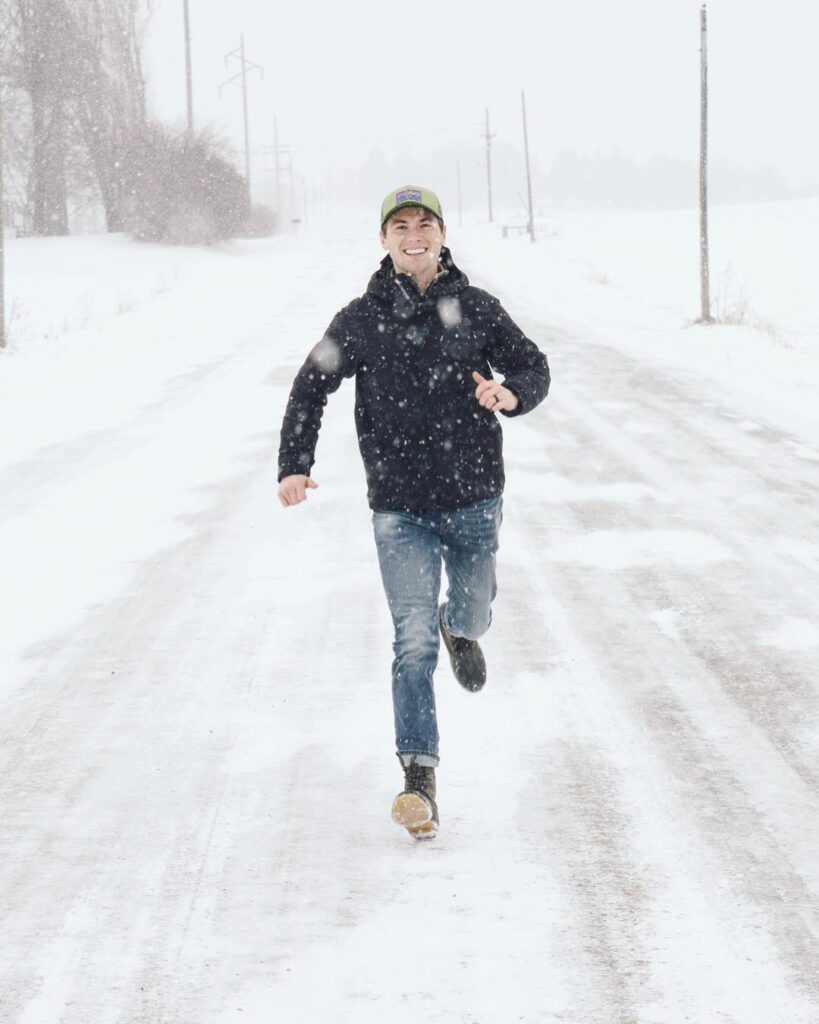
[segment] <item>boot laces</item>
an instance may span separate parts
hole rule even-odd
[[[434,799],[435,793],[435,783],[434,768],[420,765],[419,766],[414,757],[405,768],[405,777],[406,789],[419,791]]]

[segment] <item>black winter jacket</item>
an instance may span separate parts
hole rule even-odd
[[[359,445],[367,476],[369,505],[376,511],[438,511],[462,507],[501,494],[504,484],[501,426],[497,416],[476,403],[473,370],[488,378],[493,368],[505,377],[504,383],[520,400],[513,416],[530,411],[547,395],[550,377],[546,358],[515,324],[495,297],[471,285],[444,248],[440,257],[443,269],[423,296],[409,275],[395,273],[388,255],[370,281],[366,293],[338,313],[297,374],[288,401],[281,432],[279,476],[311,473],[324,404],[345,377],[356,376],[355,414]]]

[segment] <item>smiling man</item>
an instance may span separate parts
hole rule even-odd
[[[504,481],[500,416],[528,413],[547,396],[550,378],[546,357],[518,328],[494,296],[473,286],[451,260],[439,197],[427,189],[408,185],[388,194],[382,204],[380,242],[387,253],[362,296],[341,309],[296,376],[284,416],[279,455],[279,500],[285,508],[300,504],[317,484],[310,476],[324,404],[345,377],[356,377],[355,416],[383,585],[394,624],[392,683],[396,748],[404,773],[404,787],[392,803],[392,819],[420,840],[433,837],[439,828],[435,772],[440,757],[433,678],[442,637],[457,681],[470,692],[484,688],[487,667],[478,640],[489,628],[496,589],[495,568]],[[449,581],[445,601],[438,605],[442,565]],[[489,750],[493,739],[486,736],[480,746]]]

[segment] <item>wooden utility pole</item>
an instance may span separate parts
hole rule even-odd
[[[243,95],[243,112],[245,159],[245,172],[248,200],[249,204],[251,200],[250,153],[247,89],[247,76],[249,71],[258,70],[263,77],[263,68],[245,58],[244,35],[240,35],[240,47],[225,56],[226,63],[231,58],[239,59],[241,66],[240,71],[230,79],[223,83],[220,89],[227,85],[240,82]]]
[[[489,112],[487,107],[485,114],[485,130],[486,152],[487,183],[488,191],[488,219],[491,224],[493,220],[492,193],[491,166],[491,140],[494,136],[490,134],[489,123]]]
[[[710,312],[709,248],[708,233],[707,170],[708,116],[707,49],[707,26],[706,5],[702,5],[700,23],[701,43],[701,109],[699,201],[700,209],[700,269],[701,291],[701,315],[699,323],[709,324],[714,322]]]
[[[265,156],[274,155],[274,162],[276,190],[276,216],[281,217],[282,189],[282,174],[288,168],[281,157],[288,156],[290,161],[290,203],[292,208],[295,201],[295,195],[293,190],[292,169],[292,153],[289,145],[278,145],[278,133],[277,120],[274,115],[274,147],[266,146],[262,151]]]
[[[193,101],[190,26],[189,11],[189,0],[183,0],[183,14],[185,45],[186,75],[187,124],[187,128],[189,135],[193,135]]]
[[[5,211],[3,161],[3,121],[2,98],[2,88],[0,84],[0,349],[6,347],[5,315],[4,276],[4,246],[5,224]]]
[[[243,101],[243,114],[245,149],[245,159],[246,177],[248,193],[248,198],[250,201],[251,189],[250,165],[249,128],[247,96],[247,69],[244,46],[244,38],[242,34],[240,37],[240,52],[241,74]]]
[[[529,154],[525,96],[525,92],[521,89],[524,142],[527,184],[528,208],[528,223],[527,228],[532,242],[535,242],[533,207]]]

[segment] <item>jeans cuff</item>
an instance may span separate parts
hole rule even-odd
[[[403,766],[407,767],[414,758],[415,763],[423,767],[437,767],[439,763],[439,758],[437,755],[413,751],[399,751],[398,755]]]

